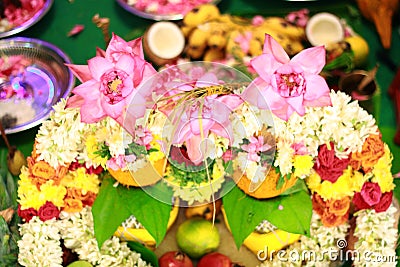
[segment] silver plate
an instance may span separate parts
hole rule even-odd
[[[9,76],[7,80],[0,81],[0,92],[8,84],[22,87],[26,93],[27,97],[22,99],[11,98],[0,100],[1,113],[3,118],[6,113],[8,117],[19,117],[16,123],[4,129],[7,134],[19,132],[33,127],[38,125],[44,120],[48,118],[53,106],[62,98],[68,97],[74,85],[75,81],[74,75],[65,64],[71,64],[71,61],[65,53],[55,46],[47,42],[30,38],[16,37],[0,40],[0,56],[2,57],[22,55],[29,60],[29,64],[25,69],[23,76],[15,78],[16,76]],[[22,111],[25,107],[30,112],[26,112],[29,116]]]
[[[9,30],[10,31],[0,32],[0,38],[2,38],[10,36],[21,32],[27,29],[39,21],[50,9],[52,5],[54,0],[46,0],[43,7],[31,18],[22,24]]]
[[[180,13],[178,14],[159,14],[147,12],[142,11],[138,9],[131,5],[127,4],[127,0],[116,0],[124,9],[133,14],[143,18],[151,19],[156,21],[171,20],[182,20],[185,14]],[[219,0],[214,0],[216,1],[211,1],[209,2],[215,4],[219,2]]]

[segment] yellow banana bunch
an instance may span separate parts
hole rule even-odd
[[[289,55],[294,55],[304,49],[303,42],[305,38],[304,28],[293,25],[287,22],[284,18],[278,17],[268,17],[263,19],[262,23],[253,26],[251,19],[234,16],[227,14],[220,14],[218,8],[212,5],[208,4],[200,7],[194,11],[190,12],[184,17],[181,29],[187,39],[186,54],[189,58],[196,60],[215,61],[227,58],[232,58],[243,61],[247,57],[253,57],[261,54],[266,32],[278,41]]]

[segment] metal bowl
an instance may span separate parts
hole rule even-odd
[[[182,20],[185,14],[180,13],[176,14],[161,14],[153,13],[142,11],[127,3],[127,0],[116,0],[125,10],[131,13],[140,17],[149,19],[157,21],[172,20]],[[213,0],[209,2],[215,4],[219,2],[219,0]]]
[[[25,68],[21,76],[18,75],[10,76],[6,79],[0,80],[0,94],[5,86],[12,85],[12,88],[21,87],[26,94],[26,98],[6,98],[0,99],[0,118],[5,125],[4,120],[6,115],[9,122],[12,117],[12,123],[8,123],[4,126],[6,134],[19,132],[33,127],[38,125],[44,120],[48,118],[53,106],[62,98],[68,97],[74,85],[75,81],[74,75],[66,65],[72,63],[67,55],[54,45],[44,41],[30,38],[17,37],[0,40],[0,58],[20,55],[27,59],[29,63]]]
[[[2,38],[10,36],[21,32],[27,29],[39,21],[50,9],[52,5],[54,0],[46,0],[43,7],[32,17],[28,20],[22,24],[9,30],[10,31],[0,32],[0,38]]]

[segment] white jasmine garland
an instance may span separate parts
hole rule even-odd
[[[48,220],[43,222],[36,215],[27,223],[21,224],[19,229],[21,236],[21,240],[18,241],[19,252],[18,257],[18,261],[20,265],[28,267],[41,267],[45,266],[54,267],[62,267],[62,256],[63,254],[60,241],[61,237],[59,231],[58,221],[55,219]]]
[[[291,145],[301,143],[307,148],[308,154],[314,157],[318,155],[318,147],[333,141],[335,145],[335,155],[339,158],[347,158],[350,153],[362,150],[362,146],[366,139],[371,134],[377,134],[378,130],[373,116],[359,106],[358,101],[351,101],[351,97],[341,92],[337,92],[331,91],[330,95],[333,106],[319,107],[307,107],[303,117],[294,112],[287,122],[273,115],[276,135],[280,138],[277,144],[277,157],[275,161],[275,166],[280,168],[281,174],[286,175],[292,171],[292,164],[294,152]]]
[[[50,164],[52,167],[56,168],[60,165],[65,165],[74,161],[80,151],[83,149],[84,145],[83,139],[84,137],[83,133],[87,131],[89,125],[84,123],[80,122],[80,116],[79,109],[75,108],[65,108],[66,103],[66,99],[60,99],[62,100],[53,107],[54,111],[51,112],[49,120],[44,121],[38,131],[36,138],[36,150],[39,155],[38,160],[43,160]]]
[[[91,208],[87,206],[80,212],[73,213],[61,212],[60,217],[60,232],[65,246],[75,252],[79,255],[79,259],[88,261],[95,266],[109,267],[110,266],[132,266],[142,267],[151,266],[142,260],[139,254],[130,250],[126,242],[123,242],[118,238],[114,236],[104,242],[100,251],[94,235],[93,216],[92,218]]]
[[[374,266],[396,266],[397,262],[396,251],[395,252],[398,234],[396,227],[396,218],[395,214],[399,211],[392,205],[387,211],[377,213],[373,210],[362,210],[356,213],[356,226],[354,236],[358,238],[357,242],[355,244],[355,249],[358,253],[359,257],[354,260],[354,266],[361,266],[365,267]]]

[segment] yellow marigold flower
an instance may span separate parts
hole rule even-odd
[[[94,174],[87,174],[85,168],[81,167],[73,171],[70,172],[66,175],[65,175],[61,182],[61,184],[67,187],[71,188],[73,187],[81,189],[84,194],[90,191],[95,193],[96,194],[98,193],[99,189],[100,180],[98,179],[98,175]]]
[[[389,148],[386,143],[385,146],[385,152],[383,156],[379,159],[377,163],[372,170],[374,177],[372,178],[372,182],[374,182],[378,183],[381,189],[382,193],[389,192],[393,190],[395,186],[393,182],[393,177],[391,171],[391,169],[393,157],[389,149]]]
[[[54,186],[52,180],[51,180],[40,186],[41,194],[41,198],[45,199],[43,204],[47,201],[48,201],[52,202],[55,206],[59,207],[59,208],[64,206],[64,198],[67,192],[66,188],[63,186]]]
[[[351,179],[350,180],[351,185],[350,186],[354,192],[360,192],[362,187],[366,180],[368,180],[368,177],[364,175],[360,172],[356,171],[353,171],[353,175]]]
[[[29,170],[24,166],[21,170],[20,178],[18,182],[18,191],[19,205],[20,203],[22,209],[27,209],[33,207],[31,208],[37,209],[41,207],[45,202],[42,200],[40,200],[40,193],[36,186],[35,185],[31,183],[31,181],[29,177]]]
[[[324,200],[335,199],[339,199],[343,198],[347,196],[353,196],[354,192],[354,188],[359,186],[360,180],[364,179],[361,173],[362,178],[357,174],[356,178],[357,180],[353,182],[354,175],[351,167],[347,168],[335,183],[328,181],[321,181],[321,179],[317,173],[313,173],[308,177],[306,181],[308,186],[313,192],[317,192]]]
[[[106,165],[107,159],[102,157],[98,154],[99,150],[99,144],[95,136],[93,135],[89,135],[86,139],[86,140],[85,144],[88,156],[93,162],[102,166],[103,167],[107,166]]]
[[[303,178],[306,176],[310,175],[311,170],[314,164],[313,159],[310,155],[296,155],[294,158],[293,162],[293,166],[295,170],[293,174],[297,177]]]
[[[161,150],[161,147],[159,142],[161,139],[159,135],[153,134],[153,138],[151,142],[150,143],[151,147],[156,149]]]
[[[224,169],[221,162],[219,161],[217,162],[215,162],[214,166],[213,164],[212,177],[214,179],[218,179],[223,176],[225,172],[224,173]]]
[[[321,179],[317,172],[312,172],[311,174],[306,180],[307,185],[311,191],[315,191],[318,190],[321,184]]]
[[[159,151],[154,151],[149,154],[148,156],[148,160],[152,163],[156,162],[159,160],[163,159],[165,156],[165,154],[161,151],[161,147],[159,141],[161,138],[157,135],[153,135],[153,140],[150,142],[151,148],[156,149]]]

